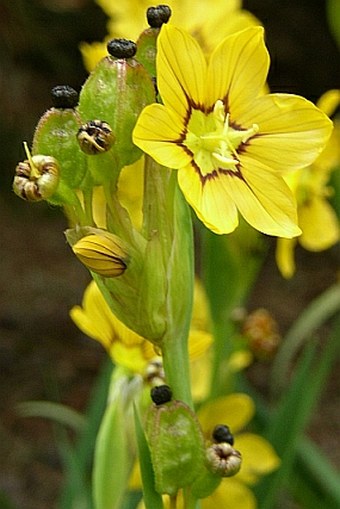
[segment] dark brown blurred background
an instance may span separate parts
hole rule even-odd
[[[71,306],[81,301],[82,293],[89,279],[87,272],[74,258],[64,240],[65,219],[58,209],[42,204],[29,205],[13,195],[11,184],[16,163],[23,158],[22,140],[31,141],[35,125],[41,115],[50,105],[50,89],[57,84],[68,84],[79,90],[86,76],[78,48],[80,41],[102,40],[106,32],[106,18],[97,5],[89,0],[0,0],[0,169],[0,459],[0,487],[20,509],[44,509],[54,507],[62,478],[60,461],[50,423],[40,419],[20,419],[13,409],[17,402],[35,399],[57,400],[83,411],[96,375],[105,355],[99,346],[85,338],[70,321],[68,313]],[[301,94],[314,101],[327,89],[340,87],[340,64],[339,51],[328,29],[323,0],[302,0],[279,2],[275,0],[248,0],[243,3],[263,22],[272,59],[269,83],[273,91],[285,91]],[[292,281],[283,281],[276,270],[272,249],[249,303],[249,307],[267,306],[279,320],[282,331],[286,330],[307,303],[336,280],[339,256],[336,249],[320,254],[313,254],[297,249],[298,273]],[[339,381],[335,371],[323,395],[322,410],[315,413],[309,432],[323,448],[333,462],[340,466],[337,436],[340,430],[339,415]],[[261,391],[266,392],[266,367],[255,363],[248,376]]]

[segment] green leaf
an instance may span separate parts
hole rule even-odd
[[[272,367],[271,382],[271,387],[274,394],[278,394],[286,384],[292,361],[297,352],[303,345],[322,324],[340,309],[340,284],[335,284],[314,300],[311,303],[300,315],[286,335]]]
[[[65,461],[65,482],[60,497],[58,507],[61,509],[74,509],[77,500],[79,496],[79,479],[83,479],[83,491],[90,492],[91,488],[89,480],[96,438],[105,409],[107,402],[108,389],[111,377],[113,365],[109,358],[103,365],[98,375],[91,395],[89,404],[85,415],[86,421],[86,426],[82,431],[72,451],[73,455],[67,456],[70,451],[67,447],[63,447],[62,451]],[[87,505],[88,509],[92,507],[91,497],[89,495]]]
[[[68,426],[75,431],[79,432],[83,430],[86,424],[85,417],[73,409],[62,404],[48,401],[26,401],[18,404],[16,408],[19,414],[23,417],[38,417],[50,419],[64,426]]]
[[[340,320],[338,320],[330,337],[321,354],[317,350],[315,342],[309,343],[305,349],[296,369],[292,382],[283,397],[274,416],[269,422],[267,436],[281,458],[281,466],[279,470],[264,479],[256,488],[256,492],[261,503],[260,509],[272,509],[279,494],[283,487],[289,487],[289,481],[299,442],[302,438],[303,431],[312,412],[339,350],[339,334]]]
[[[123,376],[114,379],[112,382],[113,391],[110,395],[108,404],[104,414],[96,441],[95,449],[93,473],[93,496],[95,509],[119,509],[121,505],[127,486],[129,476],[134,458],[131,453],[128,437],[131,430],[128,429],[130,422],[127,418],[124,405],[127,385],[128,381],[127,377]]]

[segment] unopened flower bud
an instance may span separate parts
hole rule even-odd
[[[122,244],[121,240],[115,235],[107,233],[106,235],[91,234],[82,238],[72,246],[73,251],[81,262],[90,270],[104,277],[117,277],[123,274],[127,267],[127,262],[128,258],[127,253]]]
[[[207,462],[207,466],[211,472],[222,477],[229,477],[234,475],[240,470],[241,466],[242,460],[240,452],[236,450],[228,443],[222,442],[223,443],[213,444],[208,448],[206,452]]]
[[[59,182],[60,168],[58,162],[54,157],[42,155],[36,155],[32,157],[26,143],[24,143],[25,150],[27,155],[27,159],[19,163],[16,168],[13,184],[13,190],[18,196],[28,201],[39,201],[48,199],[56,191]]]

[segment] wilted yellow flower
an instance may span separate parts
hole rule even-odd
[[[157,84],[163,103],[149,105],[142,111],[133,133],[134,142],[160,164],[178,170],[178,183],[186,199],[206,226],[216,233],[230,233],[238,226],[238,210],[249,224],[263,233],[290,238],[302,233],[297,224],[296,205],[291,192],[282,177],[282,172],[310,164],[320,153],[331,134],[332,124],[325,114],[304,98],[288,94],[262,94],[270,62],[261,27],[249,28],[225,38],[212,53],[208,65],[198,42],[184,31],[169,25],[163,25],[157,43]]]
[[[332,191],[328,184],[331,173],[340,163],[340,122],[335,118],[333,132],[325,148],[312,165],[299,170],[293,174],[285,177],[286,181],[293,191],[296,197],[298,208],[298,223],[302,231],[301,236],[297,239],[278,239],[277,243],[276,258],[278,266],[283,276],[287,278],[292,277],[295,271],[294,251],[297,241],[307,250],[317,252],[327,249],[340,240],[340,230],[338,217],[328,201]],[[340,90],[330,90],[319,99],[317,106],[328,115],[332,115],[340,103]]]
[[[91,234],[82,238],[71,247],[73,251],[81,262],[90,270],[104,277],[117,277],[123,274],[127,267],[128,255],[120,239],[116,236],[107,232],[105,235]]]
[[[206,52],[210,51],[222,38],[243,28],[261,24],[250,12],[242,9],[242,0],[196,0],[194,4],[189,0],[170,0],[166,2],[172,10],[171,23],[184,28],[197,38]],[[102,57],[107,55],[106,46],[107,41],[113,38],[122,37],[136,40],[146,25],[146,11],[150,4],[149,0],[126,0],[122,2],[114,2],[110,0],[97,0],[97,2],[110,18],[108,25],[108,34],[104,42],[82,43],[80,47],[86,68],[91,71]]]

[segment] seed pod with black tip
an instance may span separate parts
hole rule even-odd
[[[87,169],[86,160],[86,156],[80,148],[76,138],[76,134],[82,123],[78,112],[74,107],[77,101],[75,93],[71,87],[65,86],[57,86],[52,91],[52,98],[55,106],[46,111],[39,121],[34,134],[32,150],[33,154],[49,154],[59,161],[60,169],[60,179],[58,187],[55,192],[49,199],[50,203],[59,204],[72,203],[74,196],[73,190],[81,188]]]
[[[136,50],[135,44],[130,41],[119,39],[108,42],[108,48],[110,54],[99,62],[84,84],[79,97],[79,112],[84,122],[93,119],[104,119],[110,126],[115,136],[115,142],[111,149],[109,154],[101,154],[89,162],[91,172],[95,180],[102,183],[117,178],[117,173],[122,167],[134,163],[142,154],[141,150],[134,145],[132,139],[132,132],[138,117],[144,107],[155,101],[155,93],[152,81],[146,70],[133,56]]]
[[[77,140],[82,151],[89,155],[95,155],[106,152],[111,148],[115,140],[115,137],[109,124],[106,122],[99,120],[91,120],[79,128],[77,135]]]
[[[201,429],[195,415],[187,405],[181,401],[171,400],[166,402],[152,405],[146,417],[145,432],[150,451],[155,478],[155,488],[158,493],[163,494],[175,495],[179,489],[190,485],[205,467],[204,441]]]
[[[137,60],[143,64],[153,78],[156,79],[156,64],[157,40],[162,24],[167,23],[171,15],[171,9],[166,5],[160,5],[156,7],[149,7],[147,10],[147,19],[150,27],[143,31],[140,35],[137,41],[137,52],[136,56]]]

